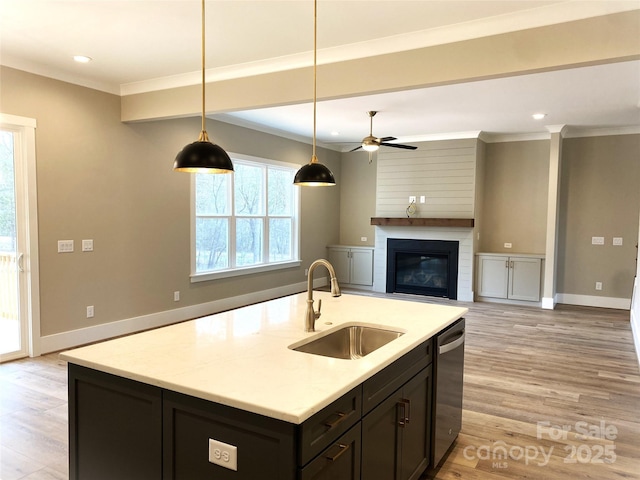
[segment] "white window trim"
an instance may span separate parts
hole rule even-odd
[[[294,219],[293,228],[297,231],[296,240],[292,245],[293,251],[293,259],[288,261],[271,263],[241,267],[230,268],[228,269],[197,273],[196,270],[196,244],[195,240],[196,230],[196,222],[195,199],[196,192],[195,183],[195,175],[191,175],[190,190],[190,266],[191,271],[190,278],[191,283],[203,282],[217,279],[234,277],[270,271],[280,270],[299,267],[302,262],[300,258],[300,217],[301,213],[300,200],[300,189],[294,189],[294,199],[295,203],[294,208],[296,212]],[[245,160],[258,163],[291,168],[298,169],[299,165],[275,160],[235,153],[227,152],[232,159]]]

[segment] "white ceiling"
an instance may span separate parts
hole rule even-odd
[[[168,84],[177,85],[199,83],[200,53],[200,2],[196,0],[0,0],[0,64],[119,94],[153,90]],[[432,88],[321,102],[318,107],[318,139],[322,142],[358,141],[369,132],[367,110],[380,110],[374,121],[374,136],[396,136],[401,142],[419,141],[440,133],[483,131],[495,134],[529,134],[546,132],[545,125],[567,124],[579,128],[640,128],[640,62],[635,61]],[[407,49],[640,8],[640,0],[409,0],[318,0],[318,59],[322,63]],[[311,63],[313,16],[312,0],[207,0],[207,79],[228,78],[307,65]],[[213,116],[228,121],[307,140],[313,130],[311,105],[293,105]],[[86,65],[74,63],[70,57],[77,54],[89,55],[94,60]],[[543,121],[533,121],[530,114],[540,111],[548,114]],[[340,135],[333,138],[330,131],[338,131]]]

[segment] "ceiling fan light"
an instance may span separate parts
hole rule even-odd
[[[380,147],[376,144],[367,144],[363,143],[362,146],[363,150],[370,152],[374,152],[378,150],[379,148]]]
[[[193,173],[232,173],[234,169],[231,159],[225,151],[219,146],[208,141],[203,141],[199,140],[184,147],[177,155],[174,164],[174,171]]]

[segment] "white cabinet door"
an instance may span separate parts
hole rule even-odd
[[[332,247],[328,249],[328,260],[334,268],[338,282],[347,284],[351,283],[351,267],[350,248]]]
[[[509,281],[509,266],[508,257],[494,256],[485,256],[483,255],[478,257],[479,280],[478,293],[479,296],[499,298],[507,298]]]
[[[540,301],[541,262],[541,258],[509,257],[510,267],[510,273],[508,298],[517,300]]]
[[[373,273],[373,250],[360,250],[352,249],[350,253],[351,255],[351,267],[350,284],[365,285],[369,286],[372,285]]]

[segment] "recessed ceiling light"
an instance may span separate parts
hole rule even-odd
[[[76,55],[73,57],[74,61],[75,61],[79,63],[89,63],[92,59],[91,57],[80,55]]]
[[[533,118],[537,120],[540,120],[546,117],[546,114],[544,113],[536,113],[532,115]]]

